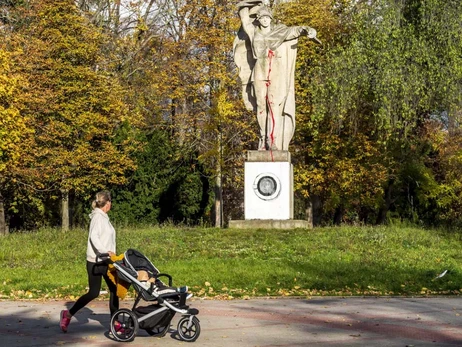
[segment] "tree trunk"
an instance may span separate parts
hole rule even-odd
[[[69,191],[63,189],[62,191],[61,189],[62,197],[62,231],[68,231],[69,229],[70,222],[69,221]]]
[[[322,218],[322,212],[321,199],[316,195],[311,195],[310,198],[311,207],[312,211],[312,219],[313,227],[321,224]]]
[[[221,126],[220,131],[218,137],[218,147],[219,151],[216,163],[216,172],[215,197],[215,227],[220,228],[224,227],[223,218],[223,207],[222,184],[222,139]]]
[[[221,174],[220,172],[217,176],[216,180],[215,191],[215,227],[219,228],[223,227],[223,215],[222,194],[222,185]]]
[[[310,228],[313,228],[313,205],[311,197],[306,200],[305,206],[306,220],[308,221]]]
[[[4,206],[4,200],[2,195],[0,193],[0,235],[4,235],[8,234],[8,229],[6,225],[5,215]]]
[[[335,211],[333,221],[334,225],[341,225],[342,221],[343,221],[344,211],[345,210],[343,206],[341,205],[342,206],[338,206]]]
[[[379,211],[377,216],[376,223],[378,225],[384,224],[386,220],[386,217],[392,202],[392,191],[393,183],[391,180],[384,189],[385,200]]]

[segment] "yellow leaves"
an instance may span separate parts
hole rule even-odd
[[[217,110],[219,115],[225,119],[229,119],[231,115],[232,116],[236,116],[238,112],[238,109],[236,108],[235,101],[229,99],[229,98],[223,89],[218,95],[217,102]]]
[[[130,156],[137,149],[137,142],[128,127],[120,141],[124,145],[117,144],[116,135],[122,124],[138,118],[138,112],[128,112],[125,92],[115,78],[107,79],[107,72],[95,70],[92,62],[87,61],[88,57],[96,52],[95,40],[99,35],[96,29],[82,25],[81,19],[69,6],[70,12],[66,13],[67,23],[55,23],[56,27],[46,28],[51,24],[47,21],[36,24],[45,28],[43,32],[47,37],[47,41],[34,33],[28,38],[27,51],[22,54],[8,54],[0,49],[0,173],[8,167],[10,175],[16,168],[17,177],[29,183],[36,189],[43,189],[60,181],[64,188],[82,191],[92,186],[123,182],[125,171],[133,169],[134,163]],[[90,42],[74,35],[78,32],[83,32],[94,40]],[[46,45],[54,40],[60,41],[60,45]],[[53,5],[45,5],[48,12],[53,10]],[[67,30],[68,27],[74,27],[77,31]],[[59,30],[61,26],[66,26],[65,30]],[[56,20],[50,13],[52,22]]]
[[[93,340],[97,338],[98,337],[94,335],[90,335],[88,336],[84,336],[83,339],[89,340]]]
[[[209,282],[205,282],[205,287],[208,289],[204,290],[204,294],[206,291],[208,294],[212,294],[214,293],[214,289],[213,288]]]
[[[74,294],[81,292],[82,294],[86,291],[80,288],[77,288],[73,285],[68,285],[51,289],[52,290],[44,289],[31,288],[25,289],[18,289],[14,283],[11,279],[7,279],[2,282],[3,286],[0,290],[0,299],[15,300],[36,300],[40,299],[44,300],[57,299],[63,299],[71,301],[75,301],[79,295]]]
[[[203,288],[195,287],[189,289],[197,296],[204,298],[208,298],[216,300],[232,300],[235,298],[240,298],[246,300],[261,294],[260,290],[256,288],[230,288],[227,286],[222,286],[220,290],[215,290],[210,282],[206,281]],[[280,283],[276,283],[275,288],[267,287],[266,290],[266,295],[271,296],[306,296],[329,295],[336,295],[339,293],[331,292],[327,292],[305,289],[300,286],[296,285],[292,288],[285,288],[280,286]],[[294,283],[296,282],[296,278],[294,278]]]
[[[18,291],[12,290],[9,295],[9,298],[14,300],[25,299],[31,299],[35,297],[34,293],[32,291],[16,290]]]
[[[295,180],[295,187],[303,196],[308,197],[312,194],[328,197],[325,204],[326,209],[337,207],[340,201],[355,204],[359,202],[363,205],[374,204],[377,198],[383,192],[382,188],[387,179],[386,165],[380,159],[382,155],[379,146],[363,134],[357,133],[348,137],[343,137],[337,133],[323,133],[315,138],[311,148],[307,153],[309,160],[307,164],[296,167],[294,176]]]
[[[19,112],[19,110],[15,103],[15,96],[21,79],[14,77],[16,75],[10,73],[10,55],[4,51],[0,49],[0,138],[0,174],[8,167],[12,170],[15,166],[22,153],[25,149],[22,143],[24,139],[30,132],[26,125],[26,120]]]

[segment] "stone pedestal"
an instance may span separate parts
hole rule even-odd
[[[293,165],[291,164],[290,153],[287,151],[249,151],[245,165],[245,194],[244,198],[245,216],[245,220],[253,220],[257,219],[270,220],[284,220],[293,219]]]
[[[245,220],[235,221],[230,221],[229,228],[275,228],[282,229],[305,228],[311,227],[307,221],[299,220],[293,220],[294,213],[293,182],[293,167],[291,160],[290,152],[286,151],[248,151],[245,166],[245,189],[244,200]]]

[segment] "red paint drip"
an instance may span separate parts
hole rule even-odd
[[[274,52],[271,50],[268,51],[269,67],[267,76],[266,89],[266,100],[269,111],[271,116],[272,126],[271,132],[270,135],[270,152],[272,160],[274,163],[274,159],[272,149],[274,142],[274,131],[275,123],[274,114],[272,109],[270,100],[269,95],[269,88],[271,84],[270,76],[272,68],[272,60],[274,56]]]

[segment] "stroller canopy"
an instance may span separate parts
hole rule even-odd
[[[124,255],[124,261],[127,266],[135,271],[139,271],[143,270],[147,272],[150,278],[159,274],[159,270],[155,267],[149,259],[140,252],[136,250],[132,249],[128,249]]]

